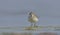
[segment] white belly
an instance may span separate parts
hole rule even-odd
[[[34,23],[35,22],[39,21],[38,20],[38,18],[30,18],[29,21]]]
[[[33,18],[33,21],[37,22],[38,20],[38,18]]]

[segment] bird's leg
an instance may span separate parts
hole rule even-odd
[[[34,27],[36,27],[36,23],[34,23]]]
[[[32,28],[33,24],[31,21],[31,26]]]
[[[37,23],[34,23],[34,27],[39,27],[35,24]]]

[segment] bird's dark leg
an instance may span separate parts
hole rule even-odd
[[[31,26],[32,28],[33,24],[31,21]]]
[[[34,23],[34,27],[36,27],[36,23]]]
[[[39,27],[35,24],[37,23],[34,23],[34,27]]]

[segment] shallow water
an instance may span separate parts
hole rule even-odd
[[[25,32],[30,33],[30,32],[34,34],[40,33],[43,32],[54,32],[59,34],[57,35],[60,35],[60,27],[59,29],[60,25],[60,18],[58,17],[53,17],[41,16],[38,23],[36,24],[39,26],[44,26],[45,28],[39,28],[37,31],[27,30],[22,29],[26,26],[28,26],[26,27],[30,26],[30,24],[27,20],[27,17],[26,16],[22,16],[18,15],[19,16],[4,16],[0,17],[0,33],[7,32],[17,32],[24,33]],[[52,28],[47,28],[45,26],[50,26]],[[57,29],[55,28],[57,25],[58,28]],[[54,27],[53,28],[53,26],[54,26]]]
[[[36,30],[27,30],[23,29],[26,27],[0,27],[0,32],[1,34],[5,32],[6,33],[16,32],[14,33],[18,32],[16,33],[33,33],[31,34],[35,35],[39,33],[48,32],[58,33],[56,34],[60,35],[60,31],[58,30],[53,29],[43,28],[39,29],[39,28]]]

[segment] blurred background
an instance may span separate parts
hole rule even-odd
[[[34,11],[39,17],[40,15],[39,22],[36,24],[39,25],[45,25],[43,26],[47,25],[51,25],[58,26],[60,25],[60,1],[59,3],[60,0],[0,0],[0,26],[27,26],[28,25],[29,27],[30,24],[27,20],[28,14],[27,16],[28,9],[30,11]]]

